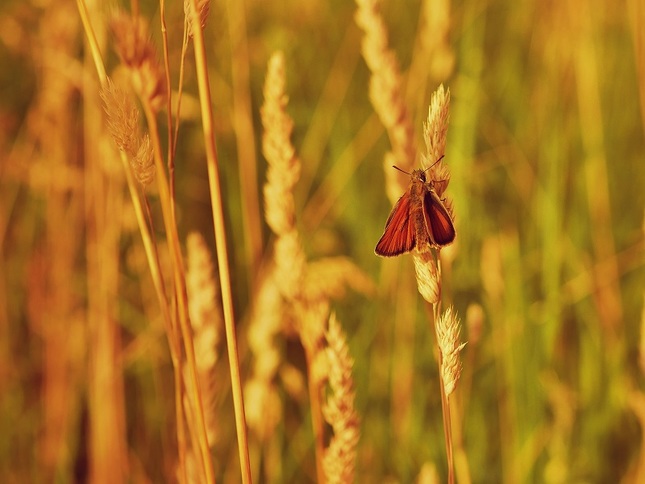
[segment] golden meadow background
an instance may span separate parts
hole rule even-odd
[[[645,6],[642,1],[415,1],[400,3],[385,0],[379,8],[401,70],[404,99],[419,142],[431,94],[441,82],[452,91],[446,162],[453,175],[446,194],[454,200],[458,241],[443,253],[443,305],[453,304],[463,323],[463,372],[452,401],[458,482],[644,482],[645,466],[643,449],[645,341],[641,342],[644,291],[643,246],[645,95]],[[96,74],[74,1],[3,1],[0,8],[0,473],[3,482],[165,482],[177,479],[177,433],[173,368],[163,323],[123,171],[107,131]],[[383,159],[391,143],[367,96],[370,73],[361,54],[362,33],[355,21],[356,4],[348,1],[270,2],[212,2],[205,32],[243,385],[255,376],[263,347],[273,349],[272,404],[248,394],[244,405],[268,427],[249,427],[249,453],[255,482],[313,482],[316,470],[305,353],[279,303],[271,313],[271,288],[261,276],[273,257],[273,237],[263,217],[263,195],[267,164],[262,154],[260,110],[267,63],[274,50],[284,52],[289,115],[295,120],[291,139],[303,164],[294,192],[298,231],[308,262],[339,256],[351,269],[337,277],[349,283],[330,303],[343,329],[354,362],[353,375],[361,437],[356,452],[355,482],[443,482],[447,471],[433,333],[417,290],[410,256],[384,261],[372,253],[392,204],[386,198]],[[193,232],[200,232],[213,259],[215,247],[194,60],[189,46],[175,170],[177,232],[185,255]],[[220,483],[241,481],[224,331],[222,325],[197,356],[211,361],[209,413],[215,476]],[[88,5],[109,75],[119,76],[119,61],[106,25],[117,7],[113,2]],[[177,89],[183,30],[183,3],[166,2],[166,18],[172,87]],[[169,264],[155,183],[146,188],[162,266]],[[145,1],[140,6],[161,60],[159,4]],[[166,116],[161,112],[159,134],[166,143]],[[262,332],[262,320],[269,318],[277,325]]]

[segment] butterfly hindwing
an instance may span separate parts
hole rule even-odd
[[[453,222],[446,208],[434,190],[427,190],[424,195],[423,200],[423,211],[425,223],[433,243],[438,246],[443,246],[451,243],[455,237],[455,231]]]

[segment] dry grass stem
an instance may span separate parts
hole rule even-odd
[[[461,362],[458,355],[465,346],[465,343],[460,343],[460,334],[461,328],[459,319],[456,316],[452,307],[448,307],[443,313],[436,323],[436,329],[439,349],[441,354],[441,374],[446,396],[450,396],[454,390],[461,374]]]
[[[333,428],[334,435],[325,453],[323,464],[325,471],[327,482],[331,484],[350,483],[354,481],[356,450],[360,435],[359,430],[359,419],[354,407],[354,400],[355,396],[352,369],[354,362],[349,353],[345,337],[334,314],[329,318],[329,325],[325,334],[327,343],[326,356],[328,371],[329,384],[332,394],[324,405],[322,410],[326,420]]]
[[[238,452],[243,483],[250,483],[252,480],[248,446],[246,422],[235,323],[226,231],[219,170],[219,165],[213,121],[212,102],[205,43],[198,13],[196,0],[192,0],[191,16],[193,28],[193,38],[194,52],[202,120],[202,127],[205,146],[211,206],[217,255],[228,354],[236,425]],[[203,447],[201,452],[208,452]]]

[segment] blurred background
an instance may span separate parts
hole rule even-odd
[[[453,304],[462,321],[463,373],[452,400],[459,482],[644,482],[645,462],[643,450],[645,345],[644,279],[645,136],[645,5],[641,0],[465,1],[432,0],[401,2],[383,0],[379,8],[402,74],[404,97],[419,145],[431,93],[442,83],[452,94],[446,161],[452,176],[446,195],[454,201],[457,242],[443,253],[443,305]],[[175,480],[176,450],[173,378],[168,345],[121,166],[108,160],[112,142],[106,135],[94,64],[89,56],[75,1],[66,0],[2,1],[0,8],[0,470],[3,482],[85,482],[91,465],[90,428],[121,428],[121,440],[109,444],[109,454],[126,463],[129,482],[165,482]],[[362,33],[355,21],[356,4],[345,1],[212,2],[205,30],[222,182],[243,382],[249,377],[255,359],[248,338],[258,297],[258,274],[272,253],[272,236],[262,216],[266,161],[262,155],[260,111],[267,61],[276,49],[285,52],[289,114],[294,118],[293,142],[303,166],[295,192],[297,219],[308,260],[346,256],[374,283],[371,291],[349,291],[331,304],[347,336],[354,363],[356,406],[362,424],[356,464],[356,482],[442,482],[447,474],[433,331],[417,290],[410,256],[385,261],[373,253],[392,205],[385,194],[384,155],[392,147],[368,97],[369,71],[361,54]],[[275,334],[284,370],[276,380],[283,414],[268,440],[248,434],[256,482],[314,482],[315,468],[307,395],[297,385],[306,375],[302,348],[291,332]],[[190,231],[201,232],[212,254],[214,241],[193,58],[189,52],[176,163],[178,233],[183,245]],[[221,356],[214,367],[216,438],[211,452],[219,482],[240,481],[227,359]],[[183,28],[183,3],[166,4],[172,86],[177,87]],[[118,75],[118,61],[105,26],[116,5],[102,2],[88,5],[110,75]],[[161,56],[159,4],[143,1],[139,7]],[[258,232],[249,237],[248,204],[262,217]],[[160,216],[153,185],[149,190],[153,219]],[[223,333],[216,353],[226,354]]]

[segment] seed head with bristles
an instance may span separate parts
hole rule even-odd
[[[323,408],[323,415],[334,431],[334,436],[325,452],[323,464],[328,483],[346,483],[354,481],[356,449],[360,434],[358,416],[354,408],[354,400],[355,396],[352,372],[353,360],[350,355],[344,335],[336,318],[332,313],[326,334],[327,348],[326,352],[329,370],[329,383],[332,394]]]
[[[108,77],[105,85],[101,90],[100,94],[103,102],[103,106],[107,116],[107,128],[117,148],[127,154],[129,158],[133,158],[136,154],[139,148],[139,134],[140,130],[139,123],[139,110],[134,103],[133,99],[124,90],[120,88]]]
[[[194,35],[194,28],[192,11],[193,7],[193,0],[184,0],[184,11],[188,38],[192,38]],[[203,29],[206,23],[210,8],[210,0],[195,0],[197,5],[197,10],[200,26]]]
[[[449,116],[450,91],[445,89],[441,84],[436,91],[432,94],[427,120],[424,124],[424,136],[426,147],[426,153],[425,162],[428,167],[441,158],[445,153]],[[429,178],[434,180],[434,188],[438,196],[441,196],[447,187],[450,177],[450,173],[443,162],[434,165],[429,174]]]
[[[441,375],[445,393],[447,397],[453,392],[460,376],[462,366],[459,357],[459,353],[464,348],[465,343],[460,344],[460,322],[455,313],[452,307],[448,307],[439,318],[436,322],[436,327],[437,341],[441,356]]]
[[[355,17],[357,25],[363,30],[362,53],[371,74],[369,85],[369,97],[375,110],[388,133],[393,152],[388,158],[393,158],[394,162],[386,161],[386,172],[388,179],[388,194],[393,193],[391,199],[393,204],[406,186],[407,180],[396,172],[389,173],[391,165],[395,164],[406,171],[411,171],[414,165],[416,154],[413,126],[404,99],[403,83],[395,52],[388,48],[387,31],[380,12],[378,0],[356,0],[358,8]]]
[[[275,246],[275,258],[278,274],[276,279],[280,284],[284,296],[289,299],[294,298],[299,289],[300,282],[303,276],[306,262],[305,255],[300,242],[295,223],[295,205],[292,190],[299,178],[301,163],[290,140],[293,122],[286,111],[287,99],[285,92],[285,78],[284,55],[279,51],[270,58],[264,90],[264,101],[261,111],[262,122],[264,130],[263,141],[263,153],[268,163],[267,180],[264,189],[266,220],[271,229],[278,237]]]
[[[418,288],[419,292],[426,301],[431,304],[435,304],[439,302],[440,296],[440,282],[438,276],[437,266],[431,251],[427,250],[423,251],[415,251],[413,253],[413,258]]]
[[[154,111],[160,109],[166,94],[165,85],[161,67],[156,56],[156,51],[149,35],[147,25],[142,17],[133,17],[123,12],[117,12],[111,20],[110,25],[115,41],[115,48],[123,64],[128,68],[134,90],[139,95],[143,102],[148,103]]]

